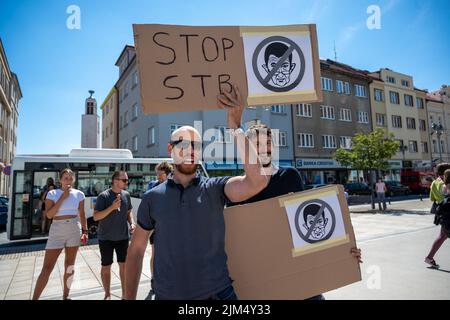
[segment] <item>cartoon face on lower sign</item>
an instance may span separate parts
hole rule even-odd
[[[328,218],[325,218],[325,214],[324,210],[319,210],[322,208],[317,204],[308,204],[304,209],[303,214],[304,222],[303,226],[315,241],[324,238],[325,234],[325,229],[328,222]],[[321,215],[317,218],[318,213]],[[314,223],[317,217],[316,223]]]

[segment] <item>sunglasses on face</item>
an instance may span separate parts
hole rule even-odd
[[[183,140],[180,140],[176,141],[170,141],[170,143],[172,146],[184,149],[191,147],[195,150],[201,150],[202,146],[202,142],[196,141]]]
[[[121,181],[124,183],[128,183],[129,181],[129,179],[123,179],[117,178],[119,179],[115,179]]]

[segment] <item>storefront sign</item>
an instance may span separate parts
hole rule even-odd
[[[320,168],[324,169],[341,168],[345,168],[336,161],[332,159],[297,159],[296,162],[296,167],[299,169],[320,169]]]

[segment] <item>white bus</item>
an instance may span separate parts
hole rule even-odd
[[[59,172],[66,167],[74,171],[76,179],[74,187],[84,192],[86,197],[85,204],[85,209],[89,230],[92,235],[96,233],[96,224],[92,217],[97,195],[111,186],[111,177],[114,171],[123,170],[127,172],[129,179],[128,191],[131,196],[134,214],[136,215],[141,197],[147,190],[148,183],[156,179],[155,166],[162,161],[172,162],[171,158],[133,158],[132,153],[127,149],[74,149],[67,155],[19,155],[14,158],[12,169],[13,184],[9,203],[7,227],[7,233],[8,239],[12,240],[38,238],[44,238],[48,236],[47,230],[42,230],[42,221],[41,200],[48,178],[53,178],[57,187],[59,186]],[[204,166],[200,163],[199,170],[200,174],[207,176]]]

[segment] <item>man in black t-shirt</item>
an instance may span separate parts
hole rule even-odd
[[[227,206],[231,206],[251,203],[264,200],[271,198],[276,197],[290,193],[303,191],[304,187],[303,182],[299,173],[296,169],[291,167],[287,168],[277,168],[272,162],[272,137],[271,130],[268,126],[261,124],[251,126],[247,131],[246,134],[250,142],[255,146],[259,158],[266,175],[270,175],[270,181],[266,188],[254,196],[243,202],[237,203],[227,203]],[[361,263],[360,256],[361,258],[360,249],[352,248],[352,253]],[[325,300],[324,295],[320,294],[319,295],[312,297],[306,300]]]

